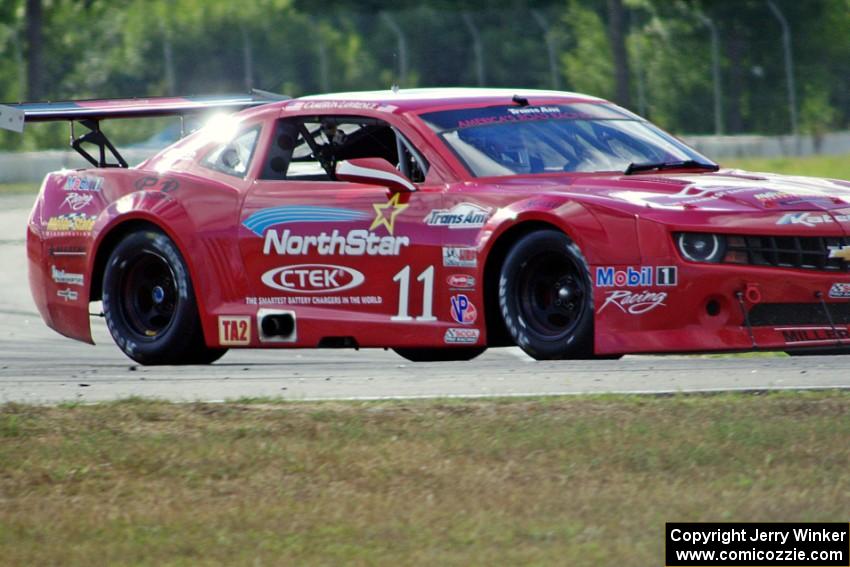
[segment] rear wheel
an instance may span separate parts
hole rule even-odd
[[[555,230],[539,230],[522,237],[509,252],[502,266],[499,283],[499,305],[506,327],[518,346],[535,359],[593,358],[593,297],[588,265],[579,248],[564,234]]]
[[[128,357],[143,365],[182,364],[208,364],[220,358],[228,349],[208,348],[205,343],[190,277],[184,261],[177,247],[166,235],[153,229],[130,234],[116,246],[108,259],[103,281],[103,309],[108,328],[115,342]]]
[[[457,347],[453,348],[398,348],[392,349],[398,354],[404,358],[414,362],[466,361],[471,360],[486,351],[486,347]]]

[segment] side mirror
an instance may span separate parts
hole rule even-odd
[[[335,170],[337,179],[358,183],[370,183],[385,186],[395,190],[416,191],[414,184],[402,174],[391,164],[383,158],[357,158],[337,163]]]

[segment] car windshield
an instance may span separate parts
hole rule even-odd
[[[634,114],[612,104],[590,103],[576,103],[567,105],[519,106],[497,106],[426,113],[420,116],[454,152],[475,177],[562,172],[598,172],[625,171],[631,164],[655,164],[686,162],[713,165],[710,160]]]

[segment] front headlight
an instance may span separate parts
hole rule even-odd
[[[681,233],[675,236],[676,243],[679,251],[685,259],[693,262],[710,263],[718,263],[722,261],[726,247],[725,237],[721,235],[710,234],[706,233]]]

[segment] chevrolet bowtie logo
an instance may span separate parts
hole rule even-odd
[[[850,262],[850,244],[845,246],[832,246],[828,247],[830,252],[829,253],[829,259],[838,258],[846,262]]]

